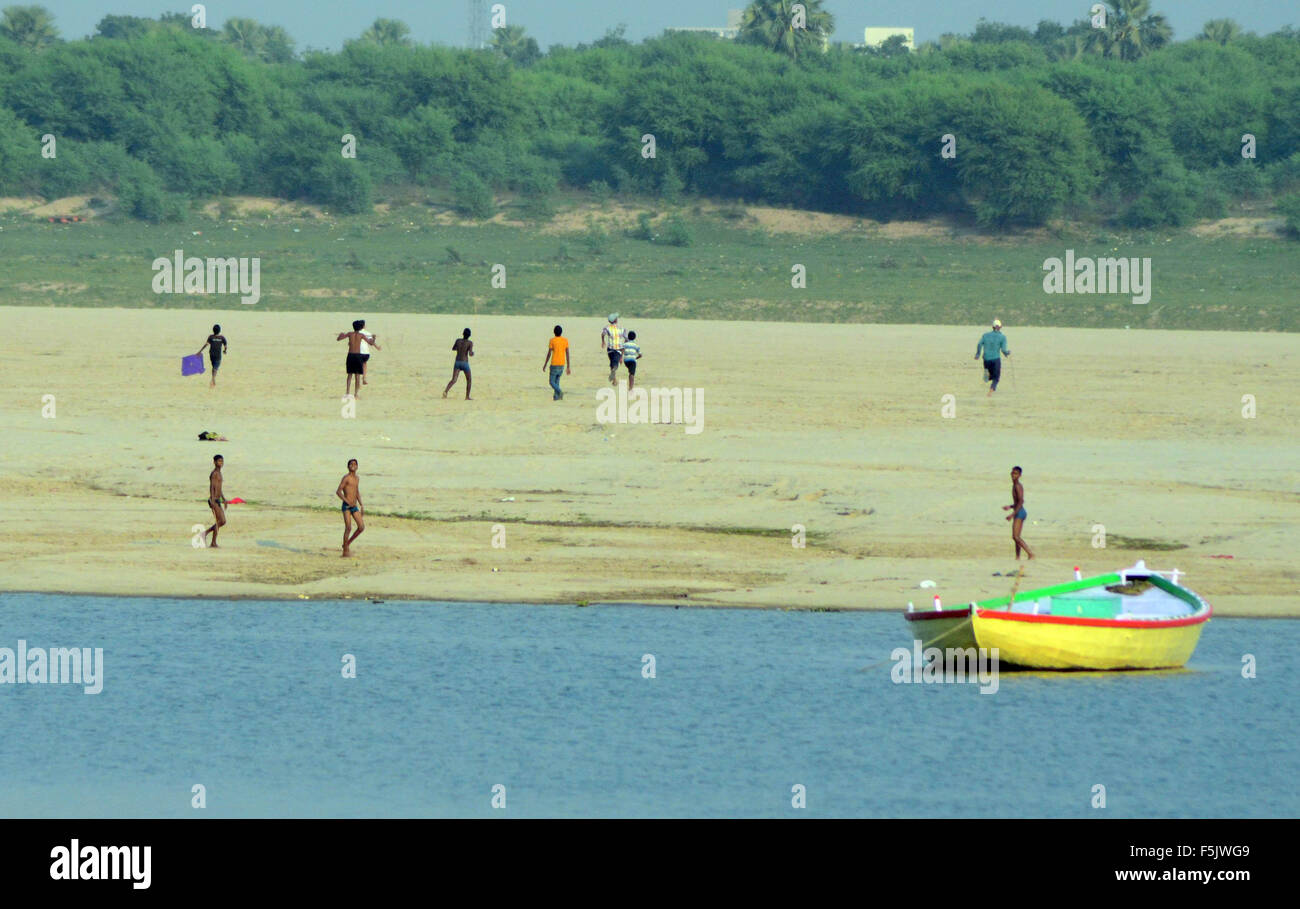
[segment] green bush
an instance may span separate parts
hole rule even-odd
[[[463,216],[479,220],[488,220],[496,214],[496,206],[493,194],[487,185],[473,173],[469,171],[461,171],[453,181],[452,188],[454,209]]]
[[[1196,218],[1207,219],[1217,219],[1225,217],[1227,213],[1228,196],[1219,186],[1207,181],[1203,187],[1197,199],[1194,213]]]
[[[1187,223],[1195,214],[1195,202],[1187,193],[1184,187],[1173,180],[1159,180],[1148,187],[1122,214],[1120,222],[1126,226],[1144,228],[1166,226],[1179,226]]]
[[[1268,177],[1273,194],[1277,196],[1285,195],[1300,189],[1300,150],[1288,157],[1277,161],[1268,167]]]
[[[119,200],[124,210],[137,219],[152,223],[181,221],[188,212],[188,200],[183,196],[163,190],[156,181],[138,180],[131,178],[124,182],[119,191]]]
[[[1161,152],[1135,162],[1135,171],[1139,178],[1138,185],[1140,189],[1119,218],[1120,223],[1133,227],[1181,226],[1194,218],[1198,200],[1207,181],[1189,172],[1170,153]]]
[[[658,193],[659,197],[667,202],[675,202],[680,198],[685,186],[684,182],[675,168],[669,166],[663,174],[659,182]]]
[[[661,241],[667,245],[678,247],[690,247],[693,242],[693,236],[686,222],[675,213],[665,219]]]
[[[1206,173],[1207,178],[1217,184],[1230,198],[1240,200],[1255,200],[1267,195],[1269,191],[1269,180],[1263,166],[1255,161],[1243,159],[1231,165],[1221,165]]]
[[[629,236],[636,239],[653,242],[656,238],[656,234],[652,225],[653,213],[646,212],[642,212],[637,215],[637,226],[628,231]]]
[[[44,161],[39,155],[38,133],[5,108],[0,107],[0,195],[26,195],[36,189],[41,176],[39,164]]]
[[[1300,193],[1291,193],[1279,199],[1276,204],[1276,209],[1285,219],[1285,229],[1287,234],[1294,239],[1300,239]]]
[[[544,194],[525,195],[519,205],[519,212],[523,220],[532,223],[540,223],[548,221],[555,215],[556,209],[552,197]]]
[[[582,241],[593,255],[603,255],[608,251],[610,238],[608,232],[593,218],[589,217],[587,221],[587,229]]]
[[[181,135],[164,147],[154,159],[154,168],[167,185],[176,191],[191,196],[208,196],[237,191],[241,181],[238,165],[231,160],[225,146],[217,138],[186,136]]]
[[[371,210],[371,183],[368,175],[357,159],[345,159],[337,153],[330,151],[313,170],[311,181],[313,189],[311,197],[320,204],[329,206],[341,214],[355,214]]]

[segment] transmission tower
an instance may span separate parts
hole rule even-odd
[[[487,46],[487,14],[485,0],[468,0],[468,26],[469,48],[474,49],[481,49]]]

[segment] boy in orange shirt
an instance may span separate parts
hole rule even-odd
[[[569,355],[569,341],[562,336],[562,328],[559,324],[554,329],[554,337],[549,341],[547,354],[543,366],[543,372],[547,371],[549,367],[550,384],[553,390],[553,400],[560,400],[563,396],[560,386],[560,378],[562,373],[571,374]]]

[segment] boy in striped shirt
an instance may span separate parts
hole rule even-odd
[[[629,331],[622,347],[622,359],[627,368],[629,376],[629,391],[634,388],[637,364],[642,355],[640,347],[636,342],[637,335],[635,331]]]

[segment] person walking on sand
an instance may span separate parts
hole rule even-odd
[[[336,492],[342,503],[341,507],[344,523],[342,557],[352,557],[351,544],[364,530],[363,508],[359,488],[358,463],[356,459],[350,459],[347,464],[348,471],[341,480]],[[352,533],[352,524],[355,519],[356,530]]]
[[[352,322],[353,331],[339,333],[336,340],[348,339],[348,351],[346,359],[346,373],[345,396],[354,394],[359,397],[359,392],[364,369],[364,361],[361,357],[361,346],[365,337],[361,332],[364,322],[356,320]]]
[[[983,334],[977,344],[975,359],[980,359],[982,354],[986,382],[992,382],[987,396],[992,396],[998,385],[1000,378],[1001,356],[1011,357],[1011,353],[1007,345],[1006,339],[1001,330],[1003,325],[999,319],[994,319],[990,331]]]
[[[634,389],[638,362],[642,356],[640,347],[636,342],[637,335],[635,331],[629,331],[622,350],[622,360],[627,369],[629,376],[629,391]]]
[[[377,343],[377,336],[373,334],[364,331],[365,325],[365,320],[359,320],[362,339],[360,346],[360,355],[362,362],[362,384],[368,385],[368,362],[370,358],[370,346],[377,350],[383,350]]]
[[[1011,471],[1013,501],[1011,505],[1003,506],[1003,510],[1012,512],[1006,516],[1006,520],[1012,521],[1012,537],[1016,550],[1016,560],[1020,559],[1022,548],[1030,560],[1035,557],[1031,549],[1023,540],[1021,536],[1022,527],[1027,515],[1024,505],[1024,491],[1020,480],[1022,473],[1021,466],[1014,466]]]
[[[215,380],[224,354],[228,346],[227,340],[221,333],[221,328],[220,324],[214,324],[211,332],[204,344],[197,353],[201,356],[205,348],[209,349],[209,356],[211,367],[210,387],[215,387]]]
[[[608,323],[603,329],[601,335],[602,348],[607,352],[610,367],[609,380],[611,384],[616,384],[616,377],[618,368],[622,360],[622,350],[624,342],[623,329],[618,325],[619,313],[615,312],[608,315]]]
[[[553,390],[553,400],[559,401],[564,397],[560,385],[561,374],[571,374],[569,354],[569,340],[562,336],[562,328],[559,324],[553,328],[554,335],[548,344],[548,349],[543,365],[543,372],[547,371],[549,366],[550,385]]]
[[[473,344],[470,340],[471,332],[470,328],[465,328],[461,338],[454,341],[452,348],[455,352],[455,356],[452,379],[445,388],[442,397],[446,398],[449,392],[459,377],[459,373],[463,371],[466,377],[466,400],[471,400],[472,379],[469,358],[474,355]]]
[[[219,529],[226,524],[225,509],[226,501],[223,495],[223,481],[222,470],[224,463],[223,455],[218,454],[213,457],[214,467],[209,476],[209,496],[207,502],[214,516],[214,524],[205,531],[203,537],[206,544],[208,535],[211,534],[211,541],[208,548],[219,548],[217,538]]]

